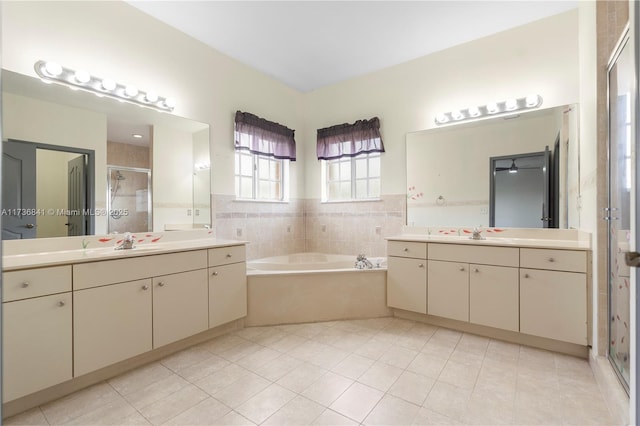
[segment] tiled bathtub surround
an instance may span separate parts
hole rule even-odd
[[[214,195],[214,224],[216,238],[243,240],[250,242],[247,246],[247,258],[252,259],[301,252],[321,252],[335,254],[354,254],[363,253],[372,257],[386,256],[386,248],[385,237],[400,233],[405,222],[406,212],[406,195],[384,195],[380,201],[371,201],[336,203],[321,203],[319,199],[293,200],[285,203],[252,202],[236,201],[234,196],[222,195]]]

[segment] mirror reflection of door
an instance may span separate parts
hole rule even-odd
[[[490,158],[491,181],[490,194],[490,225],[495,227],[544,228],[557,227],[556,211],[555,207],[557,194],[553,187],[551,154],[548,148],[542,152],[510,155]]]
[[[11,140],[3,142],[3,167],[2,172],[3,210],[2,239],[18,239],[86,235],[93,232],[93,217],[90,213],[93,203],[93,195],[89,182],[93,182],[93,151],[38,143]]]

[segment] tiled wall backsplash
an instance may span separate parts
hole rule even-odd
[[[399,234],[406,221],[406,195],[386,195],[379,201],[348,202],[342,203],[321,203],[319,199],[293,200],[287,203],[272,203],[235,201],[234,196],[213,195],[214,217],[214,226],[216,237],[221,238],[248,241],[247,256],[251,259],[301,252],[318,252],[355,255],[361,253],[374,257],[386,256],[386,245],[384,237]]]

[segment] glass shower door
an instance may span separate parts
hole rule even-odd
[[[609,118],[608,152],[609,156],[608,173],[609,186],[608,191],[608,206],[605,210],[608,223],[608,279],[609,341],[608,356],[625,389],[629,390],[631,357],[630,350],[630,300],[631,270],[625,263],[624,254],[630,250],[633,241],[631,228],[633,195],[632,191],[635,174],[633,160],[633,146],[631,138],[631,91],[633,86],[631,70],[633,65],[631,52],[627,47],[628,36],[620,44],[608,68]]]
[[[148,169],[108,166],[108,182],[109,186],[108,195],[108,233],[137,232],[146,232],[152,230],[151,211],[151,171]]]

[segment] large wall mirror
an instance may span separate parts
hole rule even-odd
[[[4,209],[3,238],[28,238],[76,235],[175,230],[209,226],[211,222],[210,147],[209,125],[192,120],[53,84],[46,84],[33,77],[2,70],[3,182],[3,205]],[[35,152],[33,163],[24,163],[21,152]],[[87,213],[80,221],[77,216],[78,206]],[[14,179],[20,169],[21,179]],[[14,229],[4,229],[11,222]]]
[[[427,227],[493,226],[502,227],[538,227],[579,228],[578,206],[579,196],[579,150],[577,105],[567,105],[409,133],[406,137],[407,167],[407,225]],[[535,211],[535,220],[522,214],[523,196],[536,199],[528,209]],[[546,190],[552,190],[550,206],[542,201]],[[544,159],[545,151],[550,157],[545,161],[533,161],[539,153]],[[540,190],[540,195],[531,195]],[[521,216],[524,222],[517,222]]]

